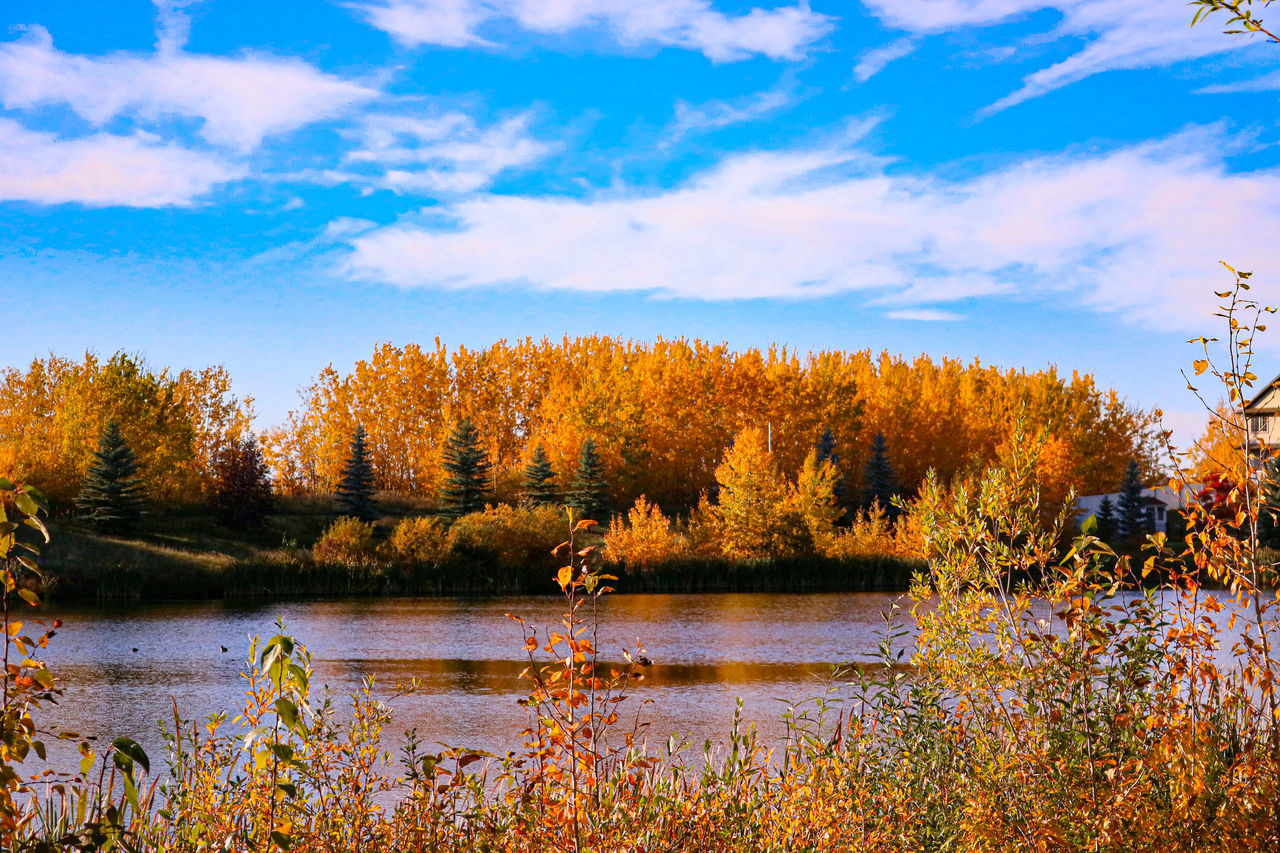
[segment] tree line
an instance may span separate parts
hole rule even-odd
[[[737,435],[748,429],[764,429],[773,465],[794,478],[815,446],[840,461],[836,495],[861,495],[869,460],[891,447],[897,481],[910,494],[931,468],[946,481],[989,464],[1012,439],[1011,425],[1019,416],[1048,436],[1039,469],[1046,498],[1113,491],[1130,460],[1137,460],[1145,482],[1158,471],[1151,413],[1135,408],[1085,374],[1001,369],[975,362],[837,350],[804,354],[782,347],[736,351],[723,344],[681,339],[643,343],[593,336],[561,340],[500,342],[483,349],[383,345],[344,374],[329,365],[302,393],[300,404],[282,423],[253,435],[253,401],[236,394],[225,368],[173,371],[125,354],[75,361],[54,356],[0,372],[0,475],[35,484],[61,506],[71,506],[80,494],[99,439],[113,420],[135,456],[139,491],[151,502],[180,503],[208,500],[216,491],[219,465],[253,436],[276,493],[333,494],[339,487],[357,428],[361,428],[372,488],[414,495],[441,506],[472,497],[445,494],[460,462],[456,437],[463,424],[484,462],[471,487],[496,502],[519,502],[529,470],[559,472],[562,492],[588,456],[612,507],[626,508],[642,495],[672,512],[686,512],[717,490],[716,472]]]

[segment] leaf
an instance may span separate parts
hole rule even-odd
[[[275,704],[275,709],[280,720],[288,727],[292,729],[296,727],[298,719],[298,711],[296,705],[286,698],[279,698]]]
[[[572,567],[568,566],[565,566],[560,568],[557,574],[557,583],[562,589],[567,587],[570,583],[572,579]]]
[[[18,590],[18,594],[20,598],[32,606],[36,606],[40,604],[40,600],[38,595],[30,589],[23,588]],[[20,557],[19,560],[24,560],[29,559],[24,557]]]
[[[131,774],[133,764],[141,765],[145,772],[150,772],[149,758],[143,748],[133,739],[126,737],[119,737],[112,741],[113,759],[118,767],[127,774]]]
[[[1202,360],[1195,360],[1193,363],[1196,375],[1201,375],[1209,368],[1209,362],[1206,360],[1200,359]]]

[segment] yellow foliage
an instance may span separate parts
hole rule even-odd
[[[57,502],[71,502],[79,492],[99,437],[109,420],[117,420],[135,457],[144,487],[152,500],[188,501],[200,498],[211,487],[212,460],[244,434],[252,417],[252,401],[233,396],[229,374],[221,367],[176,372],[152,370],[144,360],[119,353],[105,361],[88,352],[80,362],[53,356],[33,361],[26,371],[11,367],[0,372],[0,476],[33,483]]]
[[[353,517],[341,517],[331,524],[313,546],[313,556],[317,563],[355,566],[372,564],[376,558],[373,524]]]
[[[396,524],[386,544],[386,551],[392,563],[406,566],[421,565],[441,565],[447,558],[450,551],[447,526],[439,519],[427,517],[412,517],[403,519]]]
[[[644,569],[687,554],[685,538],[672,528],[671,522],[661,511],[657,504],[649,503],[643,495],[637,499],[624,520],[620,515],[613,518],[604,540],[604,555],[608,561],[621,564],[633,569]]]
[[[915,512],[910,509],[892,522],[885,509],[876,503],[868,510],[857,513],[847,529],[832,531],[816,539],[819,551],[824,556],[832,558],[885,555],[914,559],[927,557],[921,523]]]
[[[739,558],[765,558],[791,555],[807,550],[812,542],[800,502],[795,491],[780,473],[772,455],[767,448],[765,432],[757,427],[739,432],[715,474],[720,487],[717,512],[722,522],[722,548],[726,555]]]
[[[453,422],[464,415],[485,424],[484,441],[496,475],[498,500],[514,500],[529,449],[542,443],[562,483],[575,466],[582,440],[594,438],[621,506],[643,494],[668,509],[694,506],[702,492],[712,490],[722,449],[744,428],[773,423],[775,465],[793,478],[824,428],[838,436],[851,491],[856,493],[871,437],[881,431],[895,451],[892,461],[901,483],[911,492],[931,468],[945,480],[993,460],[1019,410],[1064,444],[1045,491],[1095,493],[1113,489],[1131,456],[1152,469],[1157,449],[1145,431],[1151,416],[1128,406],[1113,392],[1097,388],[1091,376],[1060,376],[1053,370],[1029,373],[924,356],[909,360],[886,353],[827,351],[803,355],[782,347],[738,352],[697,340],[658,340],[649,344],[592,336],[555,341],[501,341],[483,349],[383,345],[345,375],[331,366],[320,373],[284,426],[265,434],[264,445],[281,491],[332,492],[346,458],[347,440],[357,423],[365,425],[379,489],[435,495],[443,478],[439,454]]]
[[[534,568],[554,563],[550,553],[565,537],[567,521],[561,509],[549,506],[517,506],[502,504],[460,517],[450,527],[447,540],[451,550],[472,554],[481,553],[489,556],[503,566],[519,568]]]

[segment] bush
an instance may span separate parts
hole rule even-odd
[[[911,559],[923,559],[925,555],[925,543],[920,522],[915,513],[909,511],[894,523],[885,509],[875,502],[869,510],[856,514],[848,529],[833,531],[818,538],[816,542],[820,555],[836,559],[873,556],[890,556]]]
[[[443,564],[449,558],[450,548],[447,526],[438,519],[427,517],[410,517],[398,522],[385,545],[385,552],[390,562],[403,567]]]
[[[367,565],[376,562],[376,548],[374,542],[374,529],[372,524],[350,516],[344,516],[335,521],[319,538],[313,547],[313,556],[318,564],[342,564],[352,566]]]
[[[672,528],[671,522],[661,511],[658,505],[651,503],[642,495],[636,501],[624,520],[621,516],[614,516],[605,538],[604,558],[610,562],[627,566],[631,570],[649,571],[656,565],[685,557],[689,551],[685,538]]]
[[[524,570],[540,575],[559,567],[560,560],[552,556],[551,551],[567,537],[567,520],[561,510],[547,506],[518,507],[509,505],[499,505],[462,516],[449,528],[448,545],[456,556],[468,562],[478,560],[491,562],[503,567]]]

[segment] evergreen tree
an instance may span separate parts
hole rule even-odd
[[[274,498],[269,477],[269,470],[257,441],[252,435],[233,442],[217,456],[214,462],[215,487],[210,503],[220,525],[240,529],[261,527],[265,517],[274,507]]]
[[[1118,533],[1124,538],[1135,539],[1150,532],[1146,510],[1144,505],[1138,464],[1136,460],[1131,459],[1126,469],[1118,503]]]
[[[1104,542],[1109,544],[1114,541],[1117,533],[1117,519],[1115,511],[1115,505],[1108,495],[1103,498],[1096,515],[1097,529],[1096,536]]]
[[[543,447],[540,443],[536,448],[529,464],[523,471],[523,484],[521,492],[521,499],[523,503],[539,505],[554,505],[560,503],[560,496],[554,481],[556,474]]]
[[[576,518],[596,520],[602,526],[608,524],[611,508],[610,487],[605,478],[605,469],[593,439],[588,438],[583,442],[580,453],[579,464],[573,479],[567,496],[569,505],[575,512]]]
[[[1262,503],[1259,515],[1258,528],[1259,543],[1265,547],[1280,548],[1280,456],[1274,456],[1265,463],[1261,495]]]
[[[377,518],[377,511],[374,499],[374,476],[366,445],[366,434],[362,426],[358,426],[352,438],[348,460],[342,472],[342,478],[336,490],[336,496],[341,515],[357,518],[363,521],[370,522]]]
[[[455,426],[445,445],[442,466],[448,475],[440,495],[440,503],[443,514],[455,519],[467,514],[483,510],[490,493],[491,466],[487,453],[481,445],[478,429],[469,418],[462,418]]]
[[[817,463],[830,462],[836,472],[833,490],[836,506],[843,508],[848,507],[848,490],[841,464],[841,458],[836,449],[836,444],[834,436],[831,430],[827,427],[815,445]]]
[[[128,533],[135,529],[141,515],[143,499],[134,454],[125,441],[118,422],[111,420],[100,437],[98,447],[77,501],[77,507],[94,527],[104,532],[116,534]]]
[[[885,510],[890,518],[896,518],[897,508],[892,505],[892,498],[901,493],[894,469],[888,458],[886,441],[883,434],[878,432],[872,441],[871,452],[864,468],[864,485],[862,499],[862,507],[867,510],[875,503]]]

